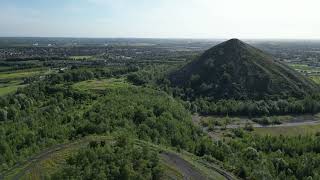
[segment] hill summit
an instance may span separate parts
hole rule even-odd
[[[231,39],[216,46],[204,52],[201,56],[170,75],[169,79],[173,85],[184,89],[185,95],[190,98],[201,97],[207,97],[213,99],[257,99],[276,98],[301,97],[318,89],[318,86],[305,77],[281,62],[276,60],[269,55],[260,50],[237,39]]]

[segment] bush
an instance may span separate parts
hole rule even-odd
[[[247,131],[254,131],[253,125],[249,123],[246,123],[244,129]]]
[[[8,117],[8,112],[4,109],[0,109],[0,121],[7,121]]]
[[[232,131],[236,137],[242,138],[244,136],[244,132],[243,129],[239,128],[235,128],[237,129],[232,129]]]

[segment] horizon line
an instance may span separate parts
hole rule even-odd
[[[145,39],[164,40],[220,40],[237,39],[251,41],[249,40],[254,40],[259,41],[259,40],[263,41],[274,40],[293,41],[320,41],[320,38],[268,38],[270,37],[262,38],[238,38],[234,37],[230,38],[217,38],[219,37],[211,38],[198,38],[178,37],[129,37],[131,36],[125,37],[126,36],[120,37],[97,37],[75,36],[0,36],[0,38],[52,38],[71,39]]]

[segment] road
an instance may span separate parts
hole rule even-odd
[[[286,122],[281,123],[283,124],[265,125],[258,124],[256,123],[252,123],[252,127],[257,128],[265,128],[284,127],[290,127],[308,125],[318,125],[320,124],[320,120],[317,119],[317,118],[310,116],[309,118],[301,117],[301,119],[299,116],[295,117],[290,121]],[[237,124],[230,124],[226,126],[226,129],[231,129],[242,128],[246,126],[246,123],[241,123]],[[193,115],[192,118],[193,122],[201,127],[200,123],[201,119],[201,116],[197,115]],[[208,128],[206,127],[202,127],[202,128],[206,133]],[[222,127],[216,127],[218,129]]]
[[[285,122],[281,124],[267,125],[263,125],[255,123],[252,124],[252,127],[257,128],[266,128],[283,127],[291,127],[307,125],[316,125],[320,124],[320,121],[316,120],[306,120],[308,121],[300,122]],[[232,125],[227,125],[226,129],[233,129],[245,127],[245,124],[230,124]]]
[[[9,170],[4,173],[4,174],[0,176],[0,179],[3,179],[11,174],[13,174],[17,169],[21,169],[18,173],[14,174],[14,175],[11,179],[15,180],[19,180],[20,179],[37,164],[43,160],[50,157],[53,154],[68,148],[72,146],[74,146],[82,144],[89,141],[87,139],[83,139],[83,140],[75,142],[57,145],[46,150],[30,158],[26,161],[22,163],[20,163],[16,165]]]
[[[177,168],[182,175],[184,179],[185,180],[204,180],[208,179],[206,177],[202,175],[202,173],[197,170],[188,162],[177,155],[172,153],[166,152],[165,152],[161,154],[161,156],[165,162],[166,162],[172,166]]]

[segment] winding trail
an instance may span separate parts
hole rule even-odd
[[[178,168],[181,174],[183,175],[184,179],[185,180],[203,180],[210,179],[205,176],[200,171],[196,169],[188,162],[184,159],[179,156],[179,155],[173,153],[167,152],[165,152],[161,154],[162,158],[168,163]],[[237,178],[233,175],[225,171],[216,165],[211,163],[206,163],[205,166],[206,166],[220,174],[223,177],[228,180],[237,180]]]
[[[193,168],[193,167],[190,163],[183,159],[179,156],[175,154],[167,152],[165,152],[161,154],[161,156],[166,162],[172,166],[176,167],[183,176],[184,180],[204,180],[208,179],[206,177],[202,175],[202,173]]]
[[[64,150],[73,146],[77,146],[87,143],[85,142],[89,142],[89,139],[84,138],[79,141],[74,142],[70,143],[60,144],[52,147],[48,149],[41,152],[41,153],[34,156],[28,159],[24,162],[16,164],[16,165],[7,171],[2,175],[1,174],[0,179],[7,179],[8,176],[10,176],[10,174],[14,174],[11,178],[8,179],[17,180],[21,179],[27,172],[28,172],[40,162],[45,159],[50,158],[51,155],[60,151]],[[14,173],[17,169],[22,169],[17,173],[15,175]]]
[[[265,128],[284,127],[291,127],[307,125],[318,125],[320,124],[320,120],[312,116],[308,116],[307,118],[298,116],[297,117],[293,117],[293,119],[292,120],[288,122],[284,122],[280,124],[263,125],[261,124],[256,123],[252,123],[252,127],[257,128]],[[201,127],[206,133],[208,128],[206,127],[202,127],[200,123],[202,117],[196,114],[192,116],[192,119],[193,123]],[[242,128],[246,126],[246,124],[245,123],[241,123],[239,124],[230,124],[226,126],[226,129],[233,129]],[[218,129],[219,129],[219,127],[215,127]]]
[[[89,142],[93,140],[111,140],[110,137],[106,139],[106,137],[88,137],[73,142],[62,144],[57,145],[45,150],[38,154],[30,158],[24,162],[17,164],[9,170],[0,175],[0,179],[7,179],[18,180],[22,178],[29,172],[33,170],[38,165],[43,161],[51,158],[51,156],[55,154],[69,149],[70,148],[78,148],[85,147]],[[161,158],[167,163],[175,167],[181,174],[184,178],[184,180],[203,180],[208,179],[204,174],[187,161],[175,153],[169,152],[164,151],[164,152],[160,154]],[[231,175],[224,171],[214,165],[209,164],[210,168],[220,174],[227,179],[230,180],[236,179]]]

